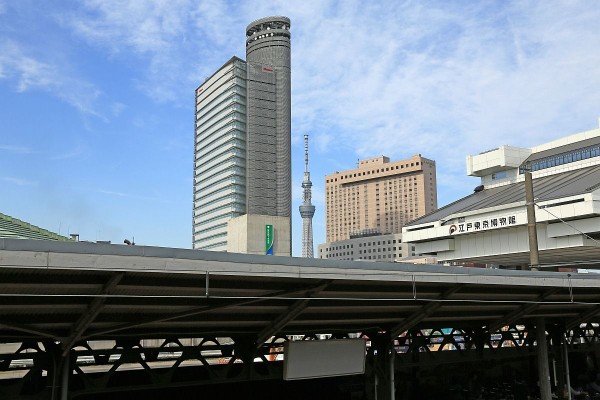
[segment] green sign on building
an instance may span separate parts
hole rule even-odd
[[[274,225],[266,225],[265,228],[265,254],[268,255],[273,255],[274,232],[273,226]]]

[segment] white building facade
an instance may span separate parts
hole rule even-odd
[[[379,262],[390,262],[399,261],[404,258],[415,256],[414,246],[408,243],[402,242],[402,233],[391,234],[357,237],[330,243],[326,243],[318,245],[318,258],[325,259],[348,260],[363,260]]]
[[[529,265],[529,252],[524,177],[524,171],[532,171],[535,202],[539,256],[542,267],[553,268],[560,266],[587,268],[600,268],[594,263],[600,260],[600,150],[600,129],[594,129],[530,148],[504,146],[467,158],[467,174],[481,178],[481,186],[476,187],[474,193],[410,223],[403,230],[404,240],[415,244],[416,253],[435,255],[441,263],[476,263],[493,264],[505,267],[520,267]]]
[[[202,84],[196,91],[196,102],[194,180],[193,241],[193,249],[222,251],[227,250],[227,224],[230,219],[246,214],[246,62],[233,56],[229,61]]]

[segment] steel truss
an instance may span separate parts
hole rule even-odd
[[[0,398],[22,399],[57,398],[61,384],[60,371],[68,359],[70,398],[93,393],[197,385],[282,378],[283,344],[289,340],[323,340],[356,337],[367,339],[367,378],[377,375],[381,377],[380,382],[385,381],[388,356],[393,354],[397,361],[396,369],[431,363],[456,362],[457,358],[468,363],[484,352],[487,358],[501,358],[509,348],[513,358],[516,351],[523,356],[533,355],[535,345],[535,327],[522,325],[509,325],[491,334],[482,329],[450,328],[419,328],[403,332],[392,340],[387,332],[339,333],[315,335],[281,336],[271,337],[269,341],[258,348],[251,336],[170,339],[98,341],[82,341],[69,351],[68,358],[61,358],[62,350],[60,344],[52,341],[26,342],[0,346]],[[564,332],[571,351],[585,351],[600,344],[600,328],[598,324],[587,323],[567,330],[557,326],[551,328],[548,336],[551,346],[559,345]]]

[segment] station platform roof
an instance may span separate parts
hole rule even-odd
[[[542,316],[548,324],[563,324],[567,329],[585,322],[600,322],[600,274],[587,274],[501,270],[392,263],[379,263],[262,256],[155,247],[33,240],[0,239],[0,343],[50,339],[72,346],[81,340],[110,339],[129,339],[252,335],[259,344],[276,335],[386,331],[398,334],[410,329],[433,328],[482,328],[494,331],[505,325],[529,323]]]

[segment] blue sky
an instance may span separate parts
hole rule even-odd
[[[324,176],[337,170],[354,168],[358,159],[384,154],[396,160],[418,153],[437,161],[438,203],[442,206],[471,192],[479,180],[465,175],[465,157],[504,144],[528,147],[598,126],[600,111],[600,12],[597,1],[330,1],[326,0],[280,1],[153,0],[137,1],[92,0],[69,1],[0,0],[0,212],[62,234],[79,233],[83,240],[112,240],[115,244],[133,236],[138,244],[190,248],[191,242],[194,89],[234,54],[245,59],[244,36],[247,23],[267,15],[285,15],[292,19],[292,116],[294,211],[300,205],[303,170],[303,134],[310,134],[310,168],[313,186],[315,244],[324,242]],[[301,253],[301,218],[294,214],[294,255]]]

